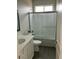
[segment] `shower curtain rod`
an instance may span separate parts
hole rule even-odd
[[[30,12],[27,14],[38,13],[56,13],[58,11],[51,11],[47,12]]]

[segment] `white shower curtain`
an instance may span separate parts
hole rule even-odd
[[[56,13],[32,13],[34,14],[30,14],[30,20],[31,30],[33,30],[34,37],[40,39],[48,39],[55,40],[56,26]]]

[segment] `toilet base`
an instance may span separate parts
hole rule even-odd
[[[35,52],[39,52],[39,46],[38,45],[34,45],[34,50]]]
[[[34,46],[34,51],[39,52],[39,46],[42,42],[39,40],[33,40]]]

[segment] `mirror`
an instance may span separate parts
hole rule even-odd
[[[19,13],[17,11],[17,31],[20,31],[20,24]]]

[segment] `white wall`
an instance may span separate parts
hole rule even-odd
[[[56,3],[57,7],[56,6],[57,14],[57,38],[56,51],[56,59],[62,59],[62,48],[61,47],[62,39],[61,35],[62,37],[62,7],[61,9],[62,5],[62,0],[57,0],[57,5]]]
[[[32,1],[30,0],[17,0],[17,9],[19,13],[20,23],[20,31],[19,32],[23,33],[21,34],[26,34],[29,29],[29,25],[27,13],[32,11]]]

